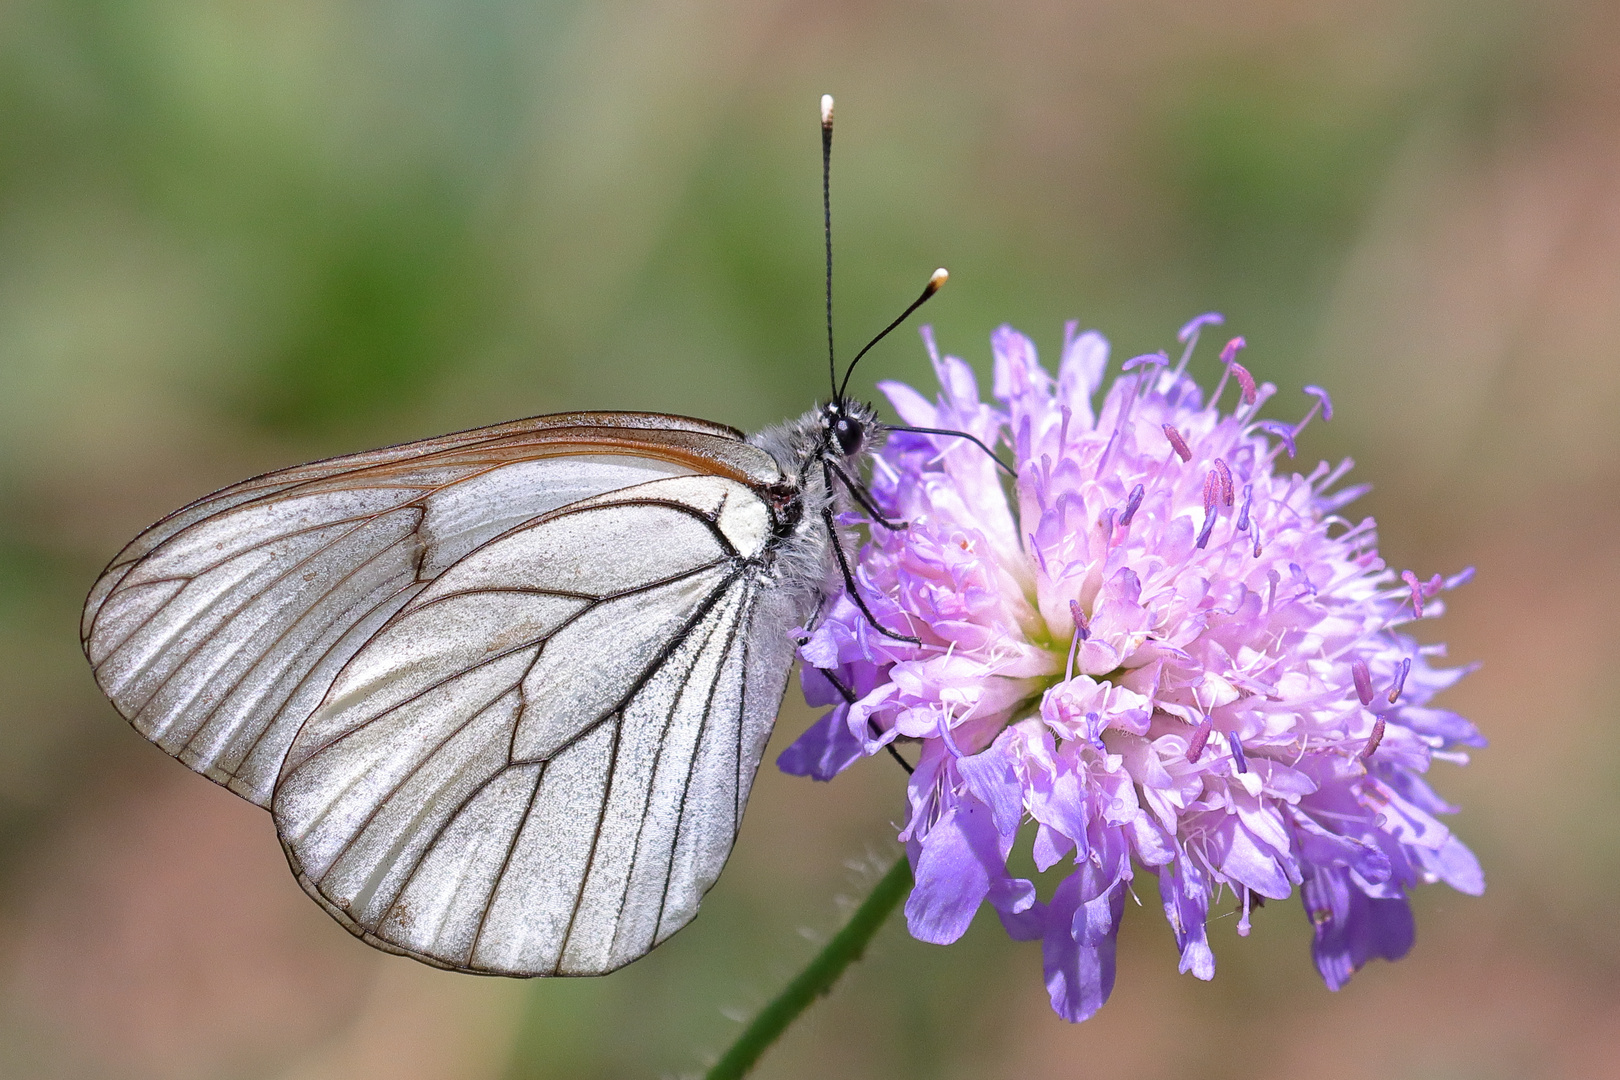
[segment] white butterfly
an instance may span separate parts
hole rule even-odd
[[[188,766],[270,811],[293,872],[304,889],[350,931],[374,946],[446,968],[507,975],[603,974],[639,957],[687,923],[727,859],[793,663],[792,630],[812,617],[843,555],[833,532],[837,482],[859,498],[858,468],[880,430],[872,411],[839,392],[827,405],[749,439],[721,424],[648,413],[576,413],[534,418],[272,472],[205,497],[149,528],[113,560],[91,591],[82,620],[83,647],[105,694],[143,735]],[[908,314],[945,281],[941,270]]]

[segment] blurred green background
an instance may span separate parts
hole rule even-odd
[[[904,778],[880,758],[825,786],[763,770],[735,857],[695,924],[648,958],[605,980],[523,983],[453,976],[365,949],[307,902],[287,873],[267,816],[170,761],[125,726],[96,691],[76,644],[78,606],[101,564],[148,522],[224,482],[303,460],[551,410],[624,407],[690,413],[752,429],[800,412],[823,390],[817,96],[837,94],[838,317],[845,356],[946,264],[953,283],[927,310],[944,346],[987,371],[989,330],[1012,321],[1054,355],[1066,317],[1103,329],[1123,356],[1168,344],[1185,318],[1213,307],[1251,342],[1244,362],[1285,389],[1272,411],[1292,416],[1303,382],[1331,387],[1340,415],[1307,438],[1304,457],[1354,455],[1393,566],[1481,572],[1431,633],[1485,667],[1448,697],[1494,740],[1473,766],[1436,773],[1491,882],[1483,899],[1423,891],[1416,950],[1332,995],[1316,979],[1298,904],[1268,906],[1247,941],[1218,919],[1214,984],[1179,975],[1151,880],[1125,921],[1115,998],[1094,1021],[1071,1028],[1047,1010],[1036,945],[1011,943],[986,915],[956,947],[925,947],[891,924],[866,959],[763,1063],[761,1077],[1587,1077],[1620,1075],[1620,745],[1615,738],[1620,593],[1620,11],[1613,3],[1423,0],[776,3],[769,0],[396,0],[0,0],[0,1075],[24,1078],[531,1078],[677,1075],[699,1070],[802,962],[892,855]],[[858,378],[927,381],[924,352],[908,330],[875,352]],[[792,690],[771,757],[809,720]]]

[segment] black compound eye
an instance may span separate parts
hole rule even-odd
[[[847,457],[854,455],[863,447],[866,436],[864,425],[849,416],[840,416],[832,425],[832,434],[842,454]]]

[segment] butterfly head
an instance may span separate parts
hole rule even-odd
[[[874,439],[881,429],[872,406],[849,398],[835,398],[822,407],[820,421],[822,435],[821,453],[842,458],[844,462],[854,464],[874,447]]]

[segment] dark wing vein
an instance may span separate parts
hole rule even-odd
[[[368,518],[322,545],[253,591],[244,596],[237,596],[233,590],[227,590],[209,602],[194,619],[214,610],[226,602],[238,601],[234,609],[223,618],[226,623],[238,616],[241,612],[264,596],[268,591],[284,582],[289,575],[300,571],[313,559],[328,552],[334,545],[356,532],[362,530],[384,515],[380,514]],[[204,636],[186,652],[184,657],[174,667],[158,684],[139,706],[132,710],[137,714],[145,708],[167,685],[174,676],[187,668],[198,653],[214,641],[217,634],[217,631]],[[130,679],[144,672],[167,651],[159,649],[150,658],[130,673]],[[213,565],[189,580],[193,583],[200,577],[221,567],[248,552],[244,552]],[[162,605],[153,615],[167,608],[180,593]],[[346,519],[332,524],[345,524],[355,519]],[[278,540],[299,534],[291,533],[274,539]],[[390,550],[395,545],[391,544],[381,551]],[[406,538],[416,533],[414,527]],[[131,637],[127,636],[121,646],[129,641]],[[150,615],[147,620],[143,620],[143,625],[151,619]],[[302,533],[317,530],[301,530]],[[107,659],[112,658],[110,652]],[[254,547],[266,546],[262,544]],[[266,541],[267,544],[275,541]],[[385,513],[395,512],[391,510]]]
[[[635,879],[636,867],[640,860],[641,844],[652,796],[657,784],[658,770],[663,758],[657,756],[650,767],[647,788],[647,797],[643,802],[631,855],[631,861],[619,903],[621,913]],[[708,650],[720,628],[720,623],[716,622],[709,630],[703,642],[693,653],[680,689],[673,697],[665,714],[658,741],[660,747],[664,743],[675,715],[683,704],[691,675]],[[684,803],[684,791],[690,780],[702,739],[702,721],[691,754],[688,760],[682,798]],[[725,671],[723,654],[708,692],[707,699],[712,705],[714,691]],[[604,806],[611,795],[611,789],[604,795]],[[669,870],[666,866],[665,892],[668,884]],[[704,711],[705,719],[709,711],[706,707]],[[565,938],[563,952],[568,944]],[[656,936],[657,921],[653,929]],[[660,901],[660,917],[663,911]]]
[[[707,731],[708,721],[713,709],[714,696],[726,671],[725,659],[736,640],[739,628],[751,614],[753,593],[750,589],[750,595],[743,600],[743,610],[732,624],[713,680],[709,685],[704,713],[682,785],[681,797],[678,802],[669,863],[665,866],[664,884],[661,890],[659,908],[653,927],[655,941],[662,925],[669,892],[669,883],[674,871],[674,855],[679,843],[691,781],[703,746],[703,738]],[[740,699],[745,700],[745,696],[739,693]],[[746,668],[742,679],[746,681]]]
[[[292,631],[303,625],[308,618],[344,585],[364,569],[395,549],[412,541],[414,535],[414,531],[379,549],[355,564],[334,581],[311,602],[307,604],[302,612],[274,635],[249,665],[223,688],[216,702],[200,719],[200,723],[178,753],[190,748],[191,744],[203,731],[209,722],[249,676],[259,669],[276,653]],[[235,657],[248,643],[242,642],[237,649],[222,656],[225,661]],[[334,622],[353,609],[353,605],[335,613]],[[370,606],[367,610],[373,610],[389,601],[384,600]],[[294,692],[308,676],[307,672],[294,687]],[[293,659],[309,647],[292,652]],[[395,597],[410,585],[394,591]],[[164,681],[164,685],[174,676],[172,672]],[[413,580],[412,585],[420,583]],[[274,711],[279,713],[280,706]]]
[[[506,657],[544,643],[590,611],[606,602],[635,595],[694,576],[722,564],[726,560],[715,560],[693,569],[662,580],[634,587],[596,600],[568,617],[546,634],[506,648],[448,674],[389,707],[387,711],[336,735],[308,751],[300,763],[286,774],[291,776],[306,763],[357,733],[385,715],[414,702],[426,695],[470,673]],[[398,613],[390,621],[410,616],[440,602],[460,597],[463,593],[457,592],[433,599],[407,612]],[[557,748],[558,753],[578,739],[572,739]],[[497,590],[516,592],[524,590]]]

